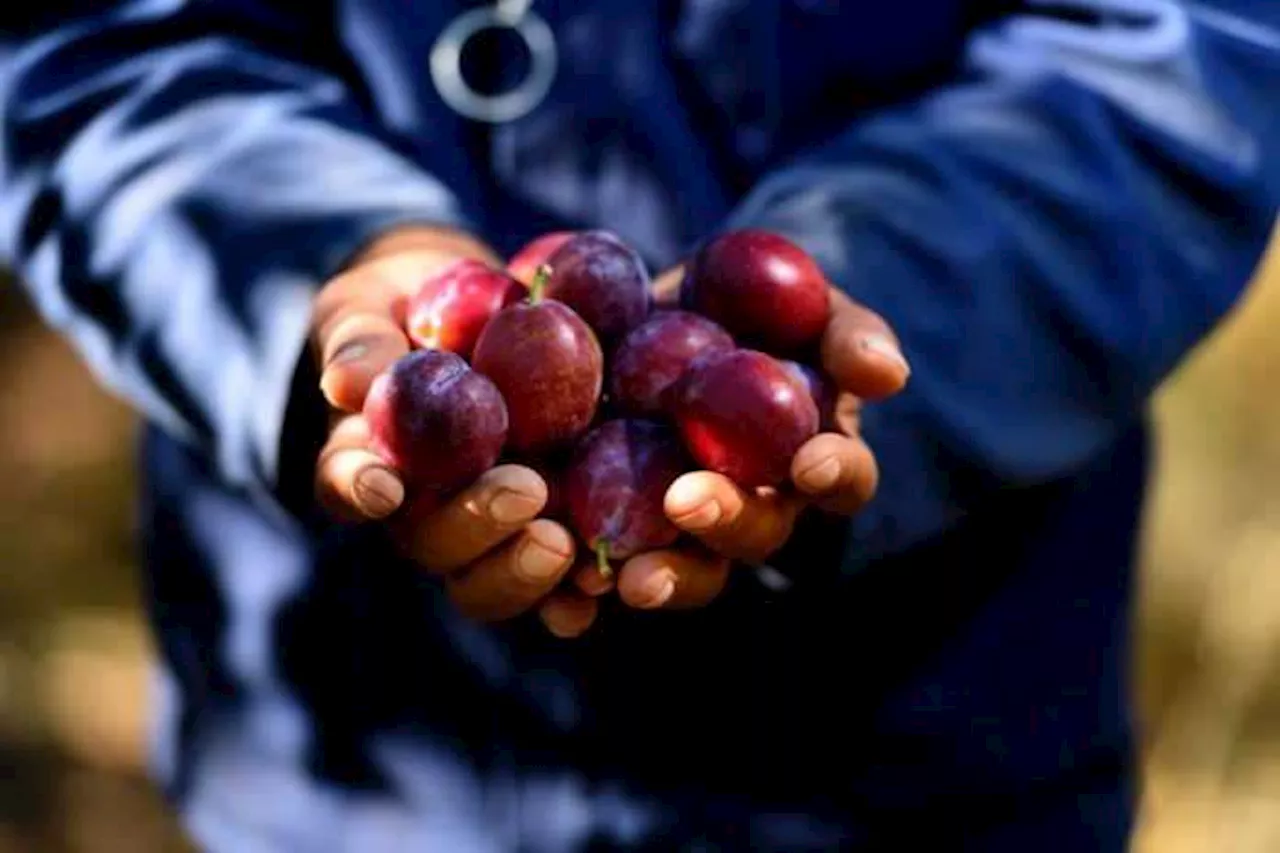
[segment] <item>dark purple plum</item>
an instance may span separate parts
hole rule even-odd
[[[736,349],[698,359],[672,391],[673,410],[686,444],[695,461],[710,470],[718,471],[744,487],[778,486],[789,477],[791,460],[802,444],[818,432],[818,410],[804,382],[778,360],[756,350]]]
[[[563,303],[545,298],[539,282],[535,281],[528,299],[503,308],[485,327],[476,345],[472,359],[473,368],[493,380],[506,402],[510,420],[508,439],[512,451],[533,457],[565,446],[587,431],[597,413],[603,382],[603,354],[597,338],[581,317]]]
[[[610,574],[610,560],[625,560],[641,552],[666,547],[678,539],[679,531],[667,518],[663,509],[666,492],[675,480],[692,467],[675,431],[665,424],[649,420],[619,419],[604,423],[586,435],[576,449],[562,481],[571,525],[582,541],[595,551],[602,573]]]
[[[640,256],[615,235],[607,231],[595,230],[578,233],[558,248],[547,261],[546,296],[569,306],[585,320],[607,348],[615,344],[628,332],[646,319],[652,306],[649,274]]]
[[[458,354],[437,350],[418,350],[405,355],[373,381],[363,409],[371,431],[374,451],[403,476],[409,488],[431,492],[447,492],[467,485],[495,464],[501,453],[508,433],[508,410],[496,384],[470,368]]]
[[[656,415],[664,411],[664,395],[697,357],[734,348],[734,341],[723,329],[710,320],[689,312],[677,310],[662,310],[629,333],[616,350],[610,372],[610,401],[621,411],[635,415]]]

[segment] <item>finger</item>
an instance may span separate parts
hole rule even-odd
[[[878,468],[871,450],[860,438],[830,433],[823,433],[806,442],[792,460],[791,477],[797,489],[812,498],[817,505],[830,512],[851,514],[862,508],[874,495],[878,482]]]
[[[654,279],[652,288],[655,304],[665,307],[675,307],[679,301],[679,293],[684,275],[684,267],[676,267],[666,271]]]
[[[563,639],[570,639],[578,637],[585,633],[597,618],[599,607],[595,599],[573,590],[565,590],[552,593],[539,607],[539,618],[552,634]]]
[[[366,259],[355,269],[333,280],[318,295],[313,313],[311,347],[322,369],[321,389],[332,406],[345,411],[358,411],[374,378],[411,347],[404,330],[404,316],[408,299],[432,273],[455,260],[458,255],[444,249],[410,249],[407,245],[395,246],[392,254],[384,256],[380,252],[393,251],[394,238],[373,253],[376,260]],[[406,241],[421,239],[421,235],[405,233],[399,240]]]
[[[841,390],[868,399],[882,399],[897,393],[905,386],[911,371],[896,337],[888,325],[879,315],[856,303],[840,291],[831,288],[832,316],[821,342],[821,355],[824,368]]]
[[[618,575],[618,591],[620,599],[627,605],[640,609],[670,608],[675,609],[700,607],[708,604],[722,592],[727,582],[731,564],[729,559],[700,548],[673,549],[650,552],[632,558],[624,564]]]
[[[572,565],[575,552],[572,536],[560,524],[544,519],[538,519],[528,524],[512,542],[486,555],[471,565],[465,572],[447,579],[447,588],[454,603],[466,616],[483,621],[498,621],[512,618],[528,610],[553,591]]]
[[[505,541],[535,518],[545,505],[547,494],[546,483],[531,469],[516,465],[502,465],[485,472],[476,482],[441,506],[428,506],[421,513],[415,507],[393,523],[393,530],[410,557],[433,574],[447,574],[463,568]]]
[[[355,412],[362,408],[370,386],[375,378],[394,362],[409,351],[409,341],[390,313],[381,314],[362,309],[354,309],[340,314],[319,329],[315,343],[321,366],[320,388],[329,404],[342,411]]]
[[[762,561],[783,545],[789,537],[803,503],[796,496],[779,493],[775,490],[745,491],[722,475],[706,471],[684,474],[672,484],[665,496],[664,509],[669,519],[685,532],[692,534],[717,553],[736,560]]]
[[[345,415],[335,419],[328,441],[318,457],[315,472],[315,495],[320,506],[340,520],[350,521],[377,520],[389,516],[402,504],[405,494],[404,486],[399,476],[379,457],[369,449],[369,427],[361,415]]]
[[[586,595],[594,598],[604,595],[613,590],[616,579],[612,576],[606,576],[602,573],[595,557],[589,554],[586,559],[580,560],[571,573],[572,581],[577,590]]]

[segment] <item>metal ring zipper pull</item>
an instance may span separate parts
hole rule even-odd
[[[558,59],[554,35],[545,20],[531,10],[532,0],[500,0],[494,6],[475,9],[462,13],[446,26],[433,46],[429,57],[432,79],[443,100],[458,113],[473,120],[494,124],[509,122],[521,118],[534,110],[546,97],[554,80]],[[490,29],[509,30],[522,40],[530,56],[530,69],[524,80],[506,92],[490,95],[478,92],[465,80],[461,66],[462,53],[468,42],[478,34]]]

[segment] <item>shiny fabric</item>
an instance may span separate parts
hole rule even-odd
[[[526,118],[490,129],[453,115],[432,89],[425,56],[439,31],[468,4],[393,0],[49,0],[0,8],[0,255],[17,267],[46,320],[67,334],[102,380],[148,417],[141,534],[150,607],[162,651],[153,768],[195,835],[209,851],[819,850],[842,849],[1123,850],[1135,794],[1126,674],[1134,537],[1146,468],[1143,414],[1148,395],[1237,300],[1267,240],[1280,192],[1280,7],[1268,0],[1060,0],[1050,3],[943,0],[701,0],[697,2],[536,2],[556,35],[562,62],[549,99]],[[405,221],[471,227],[504,252],[550,228],[608,226],[638,246],[655,269],[673,263],[717,228],[752,224],[785,232],[816,254],[834,282],[891,319],[915,369],[907,392],[865,412],[865,431],[883,466],[880,496],[850,524],[814,520],[776,561],[795,583],[779,593],[742,571],[720,603],[695,614],[608,613],[586,641],[560,644],[527,620],[488,629],[461,620],[434,585],[395,559],[378,529],[328,525],[305,498],[317,399],[302,351],[310,295],[367,239]],[[495,85],[519,75],[519,55],[495,43],[478,64]]]

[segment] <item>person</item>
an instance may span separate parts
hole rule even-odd
[[[1280,6],[1265,0],[1007,0],[496,3],[243,0],[6,3],[0,57],[0,244],[46,320],[70,338],[100,378],[146,416],[140,525],[150,612],[161,653],[151,767],[199,845],[213,851],[765,850],[910,849],[1118,851],[1126,847],[1140,785],[1128,681],[1135,540],[1148,464],[1147,397],[1237,303],[1268,240],[1280,192]],[[636,247],[655,271],[674,269],[708,236],[739,226],[774,230],[810,251],[836,288],[822,354],[844,391],[865,401],[849,434],[818,436],[795,459],[795,491],[748,495],[706,471],[682,477],[666,500],[689,543],[632,559],[607,591],[576,572],[568,532],[542,517],[547,485],[529,469],[502,464],[447,506],[419,509],[369,448],[359,406],[371,377],[406,349],[395,306],[421,278],[459,255],[496,260],[549,230],[608,228]]]

